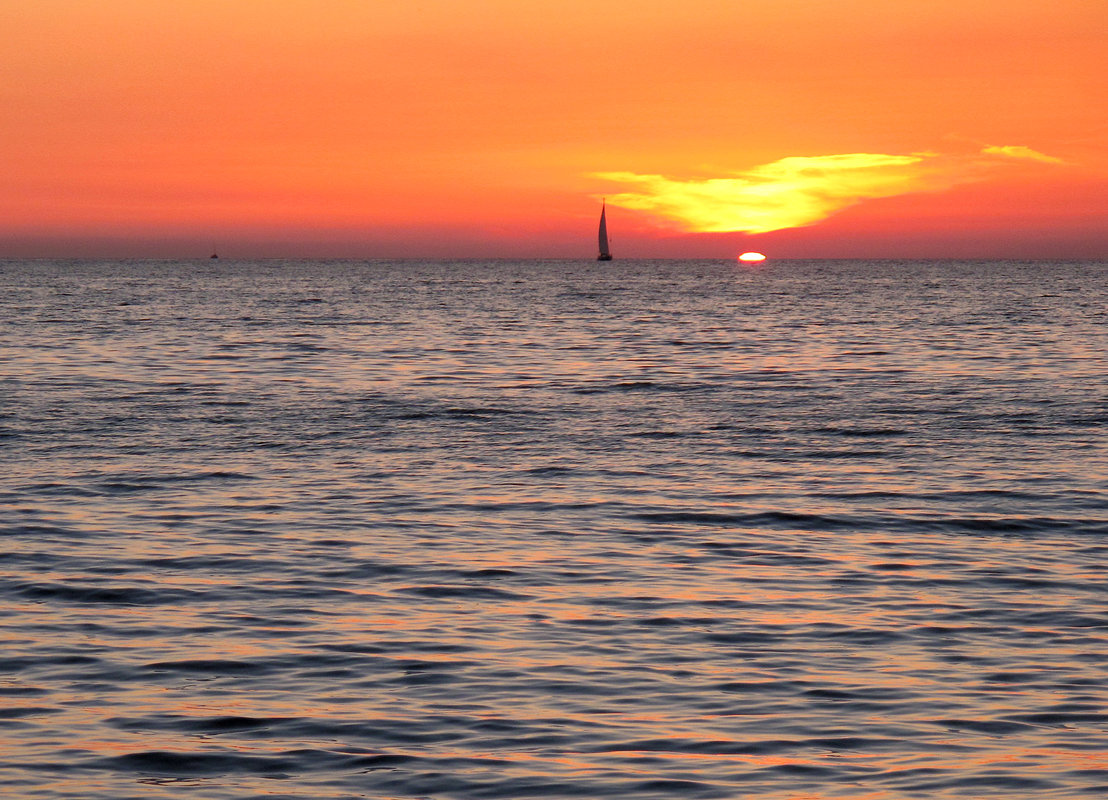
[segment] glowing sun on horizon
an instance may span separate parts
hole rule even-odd
[[[764,261],[766,257],[764,254],[756,252],[745,252],[738,257],[738,261],[751,263]]]

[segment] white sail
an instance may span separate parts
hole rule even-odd
[[[611,256],[607,231],[605,211],[605,205],[602,205],[602,211],[600,219],[598,236],[599,242],[599,260],[610,260]]]

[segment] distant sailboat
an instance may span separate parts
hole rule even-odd
[[[606,203],[602,203],[602,211],[599,224],[598,238],[599,240],[599,250],[598,261],[609,261],[613,259],[610,250],[606,224],[605,207]]]

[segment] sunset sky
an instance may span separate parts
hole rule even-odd
[[[0,155],[0,256],[202,256],[214,245],[226,256],[471,257],[593,257],[601,198],[606,196],[615,257],[729,257],[752,248],[776,257],[1102,257],[1108,255],[1108,2],[1100,0],[427,0],[0,0]]]

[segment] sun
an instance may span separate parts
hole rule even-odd
[[[744,262],[759,262],[763,261],[767,258],[764,254],[756,252],[745,252],[738,257],[738,260]]]

